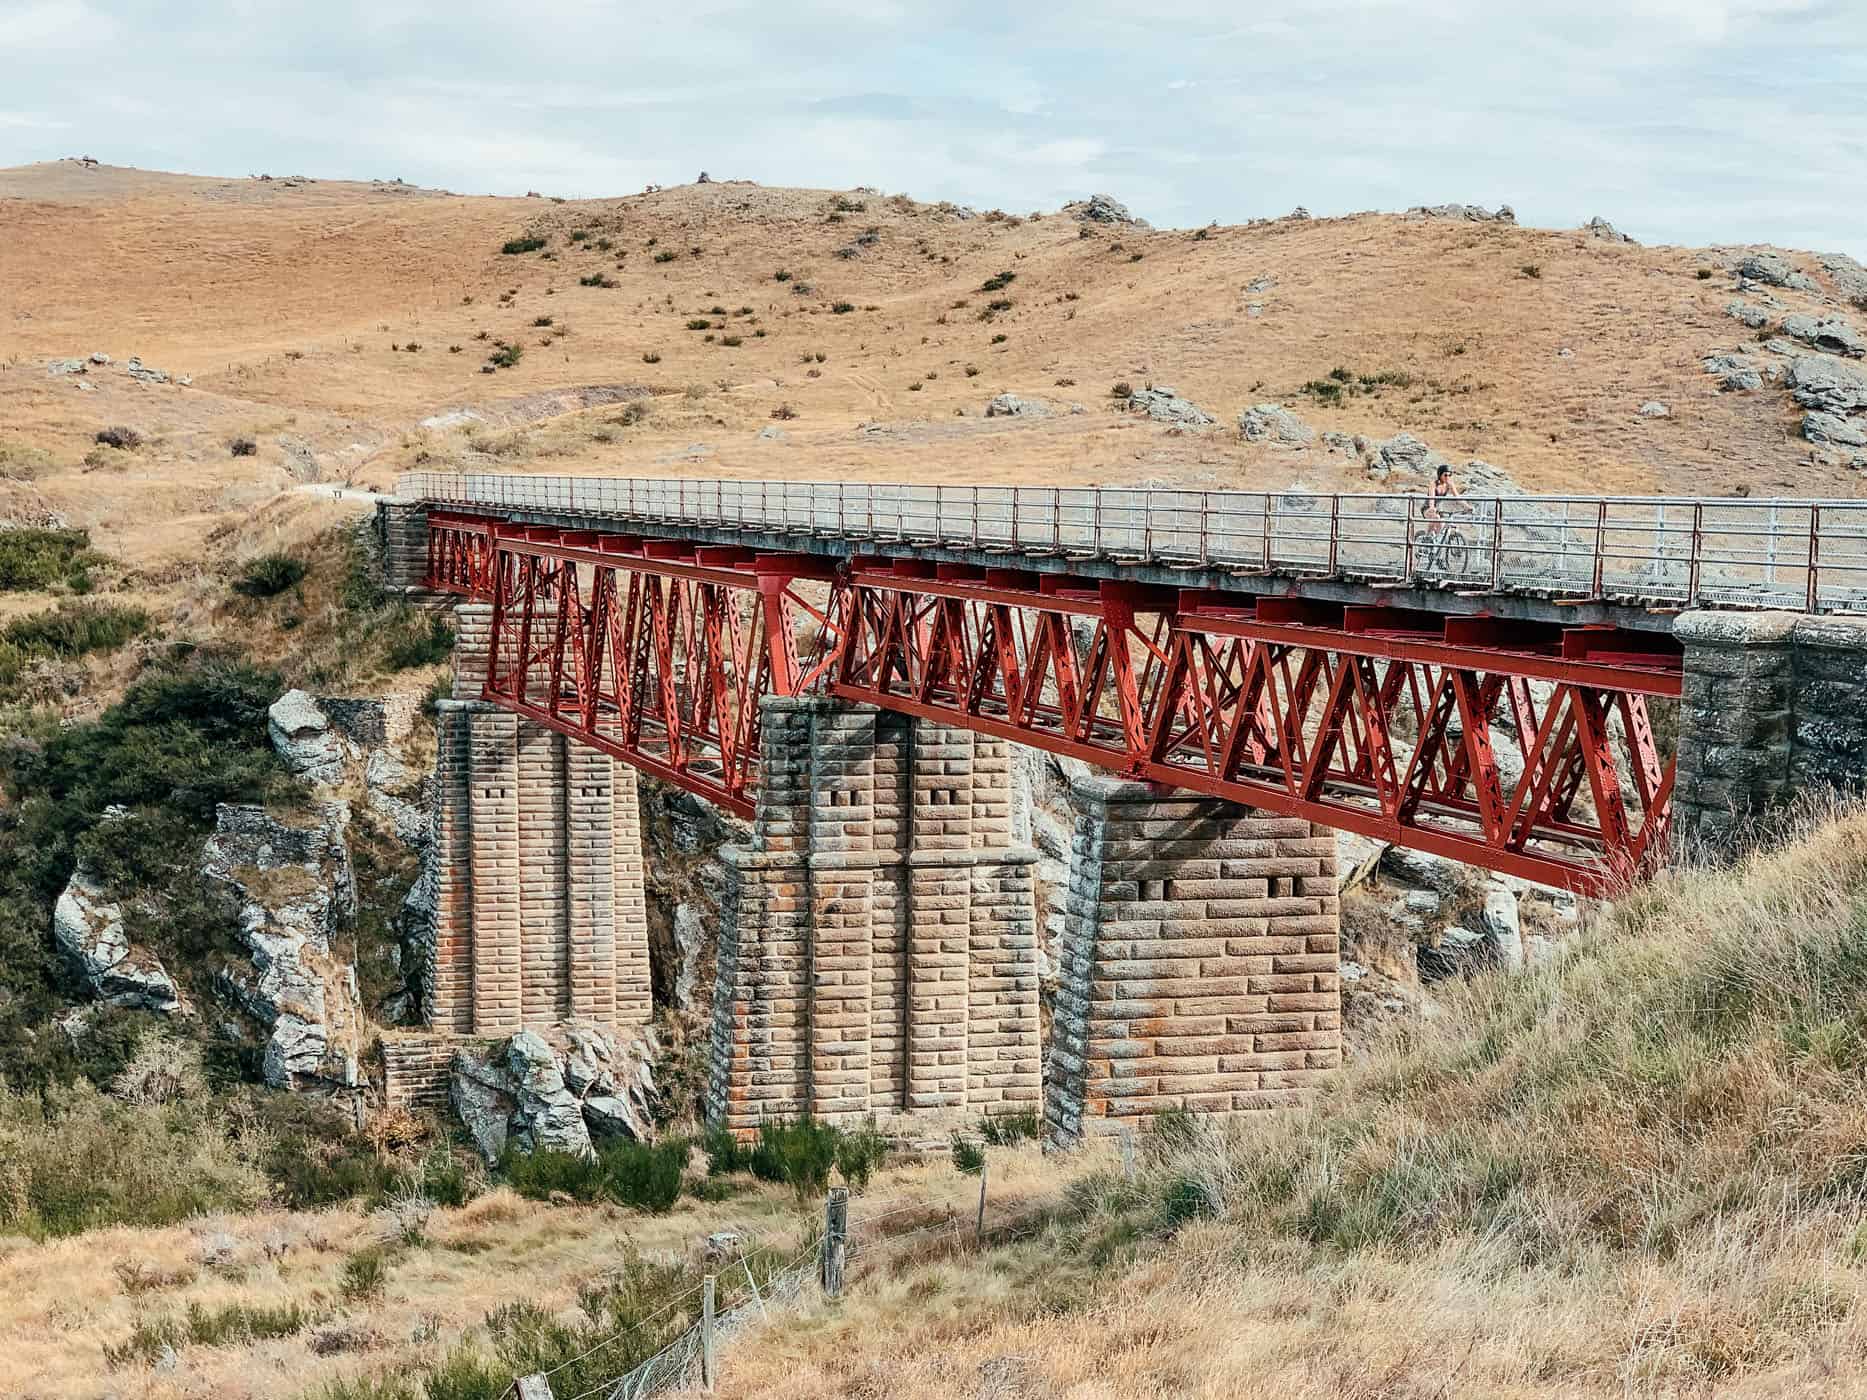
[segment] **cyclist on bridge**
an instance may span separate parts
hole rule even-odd
[[[1427,519],[1437,521],[1443,519],[1437,504],[1441,499],[1448,500],[1462,497],[1463,493],[1453,479],[1450,466],[1442,462],[1437,468],[1434,482],[1431,489],[1431,498],[1425,508],[1424,513]]]

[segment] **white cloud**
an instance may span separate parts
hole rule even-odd
[[[936,22],[904,0],[794,0],[784,7],[709,0],[651,10],[593,0],[558,0],[549,24],[507,0],[457,0],[443,11],[411,0],[329,0],[314,8],[247,1],[153,9],[135,0],[0,0],[0,49],[6,72],[0,165],[64,154],[61,123],[87,127],[86,149],[106,160],[219,173],[289,169],[330,176],[391,174],[468,191],[611,194],[708,171],[777,183],[876,184],[930,197],[1028,210],[1104,188],[1156,222],[1190,224],[1284,212],[1299,202],[1320,213],[1456,199],[1511,202],[1525,221],[1570,226],[1598,212],[1652,241],[1700,242],[1789,237],[1867,253],[1857,210],[1867,171],[1858,93],[1867,89],[1867,7],[1854,0],[1572,0],[1558,8],[1472,0],[1340,0],[1325,9],[1292,0],[1186,0],[1136,9],[1129,0],[1080,0],[1068,7],[950,0]],[[97,113],[135,113],[135,120],[82,121]]]

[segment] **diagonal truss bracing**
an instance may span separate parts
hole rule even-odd
[[[920,561],[757,554],[729,547],[517,526],[435,512],[430,521],[430,585],[494,602],[493,644],[486,697],[747,814],[758,760],[758,698],[821,692],[999,735],[1141,779],[1294,815],[1550,884],[1599,892],[1649,871],[1665,853],[1674,761],[1658,751],[1647,703],[1680,695],[1681,651],[1668,636],[1103,581]]]

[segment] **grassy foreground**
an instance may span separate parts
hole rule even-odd
[[[871,1278],[833,1319],[740,1344],[727,1368],[727,1395],[1137,1395],[1373,1397],[1604,1395],[1774,1396],[1867,1394],[1867,1103],[1867,813],[1843,813],[1729,872],[1680,871],[1626,898],[1540,972],[1470,983],[1437,1019],[1413,1023],[1310,1111],[1228,1124],[1182,1123],[1152,1136],[1137,1180],[1092,1176],[1043,1234],[998,1253]]]

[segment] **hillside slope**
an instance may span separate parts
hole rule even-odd
[[[834,1320],[736,1346],[721,1394],[736,1396],[1110,1396],[1289,1397],[1853,1395],[1866,1391],[1867,1118],[1858,1089],[1867,1046],[1867,819],[1858,809],[1728,873],[1678,872],[1623,901],[1549,966],[1523,977],[1478,979],[1435,1020],[1409,1023],[1311,1111],[1155,1136],[1136,1182],[1110,1174],[1081,1188],[1048,1230],[995,1256],[871,1275]]]
[[[204,540],[235,556],[297,527],[307,480],[386,486],[409,465],[656,474],[1256,487],[1290,484],[1377,490],[1353,452],[1241,442],[1236,415],[1260,400],[1288,404],[1315,428],[1379,439],[1407,429],[1456,462],[1482,457],[1531,490],[1854,495],[1859,474],[1812,451],[1784,389],[1725,392],[1701,361],[1718,349],[1781,365],[1726,308],[1735,296],[1768,308],[1767,336],[1791,312],[1850,313],[1846,269],[1796,254],[1811,287],[1733,291],[1742,250],[1645,248],[1595,236],[1457,219],[1373,215],[1170,232],[1054,214],[1018,218],[884,196],[711,183],[598,202],[457,197],[393,184],[202,179],[58,162],[0,172],[0,316],[7,325],[0,514],[91,526],[105,549],[157,571],[198,557]],[[1192,431],[1113,410],[1113,383],[1170,385],[1218,421]],[[95,431],[122,422],[147,439],[134,454],[92,448]],[[984,404],[1002,391],[1036,401],[1045,416],[983,417]],[[129,355],[191,382],[145,383],[123,372]],[[98,352],[115,358],[82,374],[48,373],[47,364]],[[481,371],[499,341],[523,350],[511,369]],[[525,235],[547,240],[529,253],[499,252]],[[619,413],[615,400],[646,393],[648,408]],[[229,441],[254,438],[254,456],[230,457]]]

